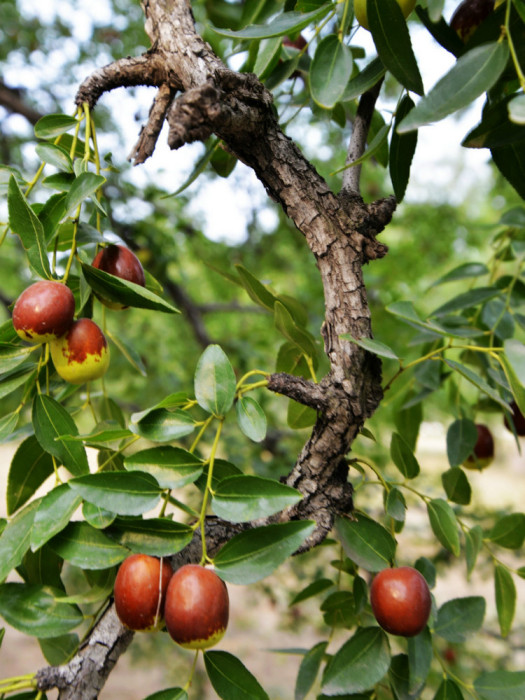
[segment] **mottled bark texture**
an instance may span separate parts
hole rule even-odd
[[[336,515],[352,511],[352,488],[347,479],[346,455],[366,418],[372,414],[382,399],[380,360],[341,336],[346,333],[356,338],[372,336],[369,308],[362,273],[363,265],[386,254],[386,247],[376,240],[395,210],[395,200],[390,198],[366,205],[359,195],[359,175],[346,175],[340,195],[336,195],[280,128],[272,104],[272,96],[254,75],[232,73],[196,33],[189,0],[143,0],[147,31],[153,47],[139,59],[123,59],[97,71],[84,82],[77,95],[77,104],[88,103],[91,108],[105,91],[121,86],[142,84],[158,86],[159,94],[134,152],[135,162],[143,162],[152,152],[164,118],[169,124],[169,145],[174,149],[215,133],[232,153],[254,170],[271,197],[278,202],[303,235],[316,261],[323,282],[326,310],[321,332],[331,369],[319,384],[284,374],[270,376],[269,389],[316,409],[318,418],[310,436],[285,482],[302,491],[303,501],[272,518],[271,522],[302,518],[315,519],[317,527],[303,549],[319,544],[331,530]],[[378,90],[363,98],[348,153],[352,161],[364,151],[370,117]],[[108,653],[108,665],[84,682],[75,680],[77,691],[61,691],[60,698],[94,698],[112,662]],[[213,519],[208,524],[208,552],[212,552],[239,531],[239,527]],[[198,536],[190,546],[176,557],[176,565],[201,558]],[[47,672],[41,671],[43,688]],[[80,652],[89,656],[89,645]]]

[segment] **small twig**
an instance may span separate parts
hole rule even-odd
[[[141,131],[138,141],[128,157],[129,160],[133,160],[135,166],[144,163],[153,153],[166,116],[175,95],[176,91],[166,84],[164,84],[159,87],[158,93],[152,105],[147,123]]]

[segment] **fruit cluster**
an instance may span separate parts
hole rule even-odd
[[[229,615],[229,598],[225,583],[211,570],[199,565],[189,564],[183,566],[174,573],[168,561],[144,554],[132,554],[121,564],[115,581],[114,596],[116,611],[120,620],[127,628],[137,631],[157,629],[165,624],[172,639],[181,646],[190,649],[206,649],[218,643],[225,633]]]
[[[75,300],[72,291],[62,282],[50,280],[40,280],[24,290],[15,303],[12,316],[13,326],[18,335],[24,340],[34,344],[49,343],[51,356],[58,375],[63,379],[73,384],[81,384],[101,377],[107,370],[109,363],[109,349],[106,337],[98,325],[88,318],[80,318],[74,321],[75,309]],[[142,266],[138,259],[129,249],[119,245],[110,245],[98,252],[92,263],[94,267],[126,280],[145,286],[145,278]],[[123,305],[104,299],[100,300],[110,308],[125,308]]]

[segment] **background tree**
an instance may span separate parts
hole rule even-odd
[[[117,566],[132,552],[170,558],[174,570],[188,563],[211,564],[226,583],[257,583],[294,555],[304,583],[292,602],[316,598],[326,627],[323,641],[303,652],[294,697],[444,697],[517,698],[523,694],[525,674],[504,663],[469,667],[461,674],[443,660],[443,644],[463,643],[468,633],[482,634],[486,600],[480,595],[433,602],[429,622],[407,630],[385,621],[374,592],[368,602],[372,574],[409,564],[424,591],[433,588],[443,560],[464,559],[468,578],[476,567],[490,567],[501,635],[509,637],[516,608],[516,577],[524,577],[517,557],[525,536],[525,515],[475,507],[471,487],[493,454],[478,444],[481,422],[505,420],[518,445],[525,402],[524,289],[524,138],[523,115],[525,6],[522,0],[462,3],[450,24],[442,16],[444,2],[419,3],[414,18],[455,62],[431,90],[424,83],[402,11],[395,0],[366,0],[367,21],[373,41],[361,48],[351,1],[198,2],[151,0],[143,5],[145,36],[137,6],[115,3],[108,26],[91,26],[93,41],[80,40],[76,23],[61,19],[42,30],[37,19],[23,22],[13,3],[2,2],[4,70],[18,61],[36,71],[39,59],[62,40],[61,67],[77,65],[76,112],[68,117],[62,83],[23,95],[17,87],[2,84],[5,166],[0,170],[7,204],[2,243],[6,320],[0,329],[1,438],[19,444],[9,467],[4,527],[0,541],[1,614],[10,625],[38,638],[49,666],[26,678],[4,680],[3,693],[32,689],[32,698],[58,687],[60,698],[95,698],[133,634],[118,622],[111,599]],[[407,207],[403,216],[411,235],[391,245],[395,268],[380,267],[388,247],[379,238],[406,192],[419,129],[467,107],[485,94],[482,118],[463,139],[466,147],[488,149],[501,176],[496,187],[506,206],[497,221],[490,207],[479,219],[492,225],[460,239],[451,207]],[[98,383],[70,384],[59,363],[68,334],[56,342],[28,345],[17,336],[8,308],[19,293],[37,279],[64,282],[74,295],[76,319],[95,318],[111,344],[111,367]],[[187,183],[170,198],[157,186],[138,187],[102,147],[104,131],[114,139],[120,127],[98,101],[110,90],[146,85],[157,91],[131,156],[138,166],[153,156],[165,122],[171,150],[202,141],[205,149]],[[253,170],[276,205],[276,226],[264,235],[255,213],[244,245],[211,244],[188,216],[182,192],[197,178],[235,176],[238,161]],[[225,651],[205,651],[203,665],[218,696],[264,698],[269,694],[237,657]],[[448,461],[437,485],[427,479],[414,453],[423,416],[445,422]],[[117,240],[135,251],[146,267],[145,286],[125,282],[92,264],[99,248]],[[403,547],[406,512],[423,504],[431,537],[419,559]],[[307,159],[298,144],[308,130],[317,132],[329,156]],[[183,698],[192,694],[186,679],[156,697]],[[13,113],[34,125],[34,135],[12,126]],[[38,160],[31,175],[30,143]],[[98,67],[81,83],[93,60]],[[362,182],[361,165],[371,170]]]

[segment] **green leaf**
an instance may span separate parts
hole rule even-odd
[[[509,339],[504,341],[504,348],[507,359],[521,385],[525,388],[525,345],[516,339]]]
[[[221,481],[214,492],[212,507],[216,515],[230,522],[244,522],[271,515],[299,502],[302,498],[301,494],[295,489],[272,479],[246,475],[231,476]]]
[[[265,413],[256,400],[248,396],[243,396],[236,402],[236,413],[239,426],[242,432],[249,438],[255,442],[261,442],[266,436],[267,422]]]
[[[315,102],[326,109],[331,109],[340,100],[352,73],[353,65],[352,53],[348,46],[342,42],[336,34],[330,34],[322,39],[317,46],[311,66],[309,75],[311,95]]]
[[[398,203],[403,200],[409,180],[410,174],[410,170],[417,143],[417,131],[410,132],[409,134],[398,134],[397,127],[402,120],[414,107],[414,103],[411,98],[405,95],[401,101],[396,111],[394,126],[390,146],[389,170],[395,196]]]
[[[238,658],[225,651],[208,651],[203,654],[208,677],[217,695],[223,700],[269,700],[269,697],[260,685],[257,680]]]
[[[159,691],[147,696],[144,700],[188,700],[188,696],[186,691],[183,688],[173,687]]]
[[[449,359],[445,359],[445,363],[455,371],[456,371],[464,377],[475,386],[499,404],[510,410],[508,405],[492,387],[475,372],[464,365]]]
[[[424,94],[424,88],[412,47],[407,25],[402,12],[396,0],[367,0],[367,14],[369,26],[379,57],[384,65],[405,88],[420,95]]]
[[[335,523],[335,530],[347,556],[358,565],[371,572],[377,572],[391,565],[395,555],[396,543],[392,536],[384,527],[374,520],[360,513],[355,513],[353,519],[338,517]]]
[[[147,520],[139,518],[117,518],[107,531],[107,534],[124,546],[134,552],[147,554],[158,557],[169,556],[181,550],[191,542],[194,532],[191,527],[165,518],[148,518]]]
[[[237,271],[239,278],[241,284],[251,298],[255,303],[269,311],[273,312],[274,305],[277,299],[266,287],[263,283],[262,283],[251,273],[247,269],[238,263],[235,267]]]
[[[525,695],[525,671],[503,671],[486,672],[474,680],[474,688],[477,694],[484,700],[514,700]]]
[[[151,475],[140,471],[124,472],[101,472],[90,474],[73,479],[68,482],[70,487],[84,499],[107,510],[120,515],[139,515],[152,509],[157,505],[162,491],[157,482]]]
[[[293,597],[289,604],[290,607],[319,594],[334,586],[335,585],[333,581],[325,578],[321,578],[314,581],[307,586]]]
[[[396,487],[393,487],[388,493],[385,504],[385,510],[388,516],[399,522],[405,522],[406,508],[407,508],[405,499],[402,492]]]
[[[133,367],[143,376],[147,377],[147,371],[140,355],[131,344],[127,342],[122,338],[110,332],[106,329],[105,331],[106,335],[115,345],[130,364]]]
[[[25,198],[14,176],[10,176],[8,188],[8,201],[9,225],[13,233],[18,235],[25,250],[31,267],[38,276],[46,278],[52,278],[47,252],[43,226]]]
[[[460,505],[468,505],[471,500],[472,491],[466,475],[462,469],[455,467],[442,473],[441,477],[443,486],[449,500]]]
[[[448,115],[471,104],[474,100],[493,86],[501,74],[508,60],[509,50],[507,42],[502,41],[483,44],[470,50],[462,55],[448,73],[439,80],[426,97],[422,98],[416,106],[407,116],[399,126],[398,131],[404,133],[424,125],[441,120]]]
[[[511,629],[516,609],[516,602],[517,594],[515,585],[511,574],[505,566],[496,563],[494,580],[495,582],[495,597],[499,624],[502,637],[507,637]]]
[[[19,445],[12,459],[8,474],[6,499],[7,503],[7,512],[9,516],[31,498],[36,491],[54,471],[52,458],[49,454],[43,451],[35,436],[31,435]]]
[[[396,360],[400,359],[394,351],[387,345],[379,341],[369,338],[364,337],[359,339],[356,339],[349,334],[342,334],[340,337],[349,341],[378,356]]]
[[[15,516],[12,520],[7,523],[0,536],[0,581],[3,581],[13,568],[16,568],[22,561],[25,554],[29,548],[31,532],[36,511],[40,501],[33,501]]]
[[[355,99],[375,85],[384,75],[386,70],[379,58],[375,58],[357,75],[348,82],[343,93],[340,100],[341,102],[350,101]]]
[[[70,521],[73,514],[81,503],[81,497],[74,492],[67,484],[61,484],[55,488],[43,497],[34,518],[33,528],[31,532],[31,547],[32,551],[36,551],[58,533],[65,528]]]
[[[442,284],[454,281],[487,275],[490,272],[486,264],[473,262],[471,263],[465,263],[455,268],[441,277],[435,282],[433,283],[432,287]]]
[[[68,115],[62,114],[50,114],[41,117],[35,125],[34,130],[36,138],[41,139],[52,139],[74,128],[78,123],[77,119]]]
[[[474,568],[483,543],[483,533],[482,529],[478,524],[469,530],[465,531],[466,556],[467,574],[467,578],[469,578]]]
[[[91,172],[84,172],[76,177],[69,190],[65,202],[65,217],[76,215],[76,211],[85,199],[95,194],[97,190],[101,188],[106,181],[104,177]]]
[[[452,680],[448,678],[444,678],[441,683],[435,696],[434,695],[434,700],[464,700],[464,697],[459,686]]]
[[[525,137],[525,128],[509,120],[509,111],[510,95],[505,98],[493,103],[486,103],[483,110],[481,123],[471,130],[463,140],[461,145],[470,148],[492,148],[496,149],[507,146],[515,147],[519,144],[523,144]]]
[[[486,606],[485,599],[479,596],[473,596],[453,599],[447,602],[439,608],[435,625],[434,632],[451,643],[462,643],[466,641],[467,635],[480,629],[484,618]]]
[[[320,608],[323,613],[323,619],[325,624],[329,627],[337,627],[351,629],[356,626],[356,614],[354,597],[352,592],[343,590],[332,592],[322,603]]]
[[[127,306],[142,308],[169,313],[181,313],[177,309],[157,294],[142,286],[108,273],[85,263],[81,263],[83,276],[93,291],[101,297],[110,301],[119,302]]]
[[[51,164],[60,170],[71,172],[72,170],[72,162],[70,156],[64,149],[57,145],[49,143],[38,143],[35,147],[36,152],[41,161]]]
[[[408,639],[409,673],[409,693],[415,693],[421,691],[425,684],[429,673],[433,656],[432,641],[432,636],[429,629],[425,628],[422,632],[415,636]]]
[[[78,436],[78,429],[73,419],[66,409],[48,395],[37,394],[33,402],[32,417],[36,438],[44,450],[52,455],[71,472],[74,476],[78,476],[89,473],[89,467],[84,446],[80,443],[71,441],[64,441],[56,439],[63,435]]]
[[[70,634],[65,634],[54,637],[43,639],[39,639],[39,644],[42,652],[46,660],[50,665],[58,666],[67,662],[75,653],[79,645],[79,639],[77,634],[72,633]]]
[[[219,345],[209,345],[202,354],[197,364],[194,381],[196,399],[200,406],[208,412],[217,416],[224,416],[232,406],[235,394],[236,384],[235,374],[227,356]]]
[[[291,429],[296,430],[307,428],[315,424],[317,417],[317,412],[312,408],[299,403],[290,398],[288,403],[287,416],[287,424]]]
[[[427,510],[432,530],[441,544],[456,556],[459,556],[460,550],[458,528],[458,524],[454,512],[448,503],[442,499],[433,499],[427,503]]]
[[[521,197],[525,199],[525,156],[524,149],[521,143],[494,148],[491,148],[491,153],[492,159],[501,173],[508,181]]]
[[[169,411],[164,408],[158,408],[136,414],[132,414],[129,426],[130,430],[136,434],[146,439],[156,442],[169,442],[179,439],[192,433],[195,427],[195,422],[188,413],[181,410]]]
[[[108,537],[104,533],[84,522],[70,522],[68,526],[50,540],[49,545],[58,555],[75,566],[84,569],[93,569],[97,570],[106,569],[118,564],[129,555],[129,550],[121,546]]]
[[[82,514],[86,522],[90,524],[94,528],[102,530],[108,527],[116,519],[116,514],[87,501],[82,504]]]
[[[495,287],[479,287],[458,295],[433,311],[429,316],[443,316],[458,311],[478,306],[495,297],[501,295],[501,290]]]
[[[497,522],[486,536],[486,539],[502,547],[510,549],[520,549],[525,539],[525,514],[521,513],[513,513],[503,517]]]
[[[420,473],[420,466],[410,447],[403,437],[397,433],[392,433],[390,449],[391,458],[396,466],[403,475],[404,476],[409,479],[415,478]]]
[[[338,695],[362,692],[372,687],[384,677],[390,665],[390,652],[388,640],[386,634],[378,627],[359,628],[359,629],[334,655],[327,664],[322,681],[322,691],[329,695]]]
[[[310,24],[318,21],[326,14],[333,9],[332,3],[325,3],[322,7],[313,11],[308,13],[294,12],[286,12],[276,17],[274,17],[269,25],[253,25],[241,30],[237,31],[215,27],[212,28],[217,34],[237,39],[262,39],[270,37],[295,34]]]
[[[13,412],[8,414],[0,419],[0,443],[10,437],[16,428],[19,418],[19,412]]]
[[[79,625],[84,619],[82,613],[76,607],[60,602],[61,591],[47,586],[31,585],[20,583],[4,583],[0,588],[0,613],[12,627],[26,634],[42,638],[52,638],[65,633]]]
[[[253,70],[254,73],[263,81],[269,76],[278,63],[281,51],[282,41],[280,37],[263,39],[260,43],[256,61]]]
[[[310,536],[316,527],[315,522],[309,521],[291,521],[284,523],[274,524],[262,527],[258,527],[238,534],[224,545],[214,559],[216,573],[227,582],[242,584],[253,583],[269,575],[302,545],[306,538]]]
[[[449,427],[447,431],[447,453],[449,462],[452,467],[457,467],[463,463],[472,452],[479,436],[474,422],[468,419],[457,419]]]
[[[313,686],[317,677],[322,662],[323,662],[328,642],[320,642],[310,649],[304,656],[301,662],[298,673],[295,687],[294,700],[304,700]]]
[[[9,395],[26,382],[33,372],[36,378],[35,364],[31,363],[27,363],[5,375],[2,369],[2,376],[0,379],[0,399],[1,399]],[[1,354],[0,356],[0,368],[2,365]]]
[[[277,301],[274,306],[274,316],[275,326],[286,339],[296,345],[303,353],[311,358],[317,357],[317,350],[313,336],[311,334],[297,326],[293,318],[288,310],[281,302]]]
[[[170,446],[150,448],[137,452],[125,458],[124,463],[125,468],[130,471],[138,470],[151,474],[161,487],[170,489],[181,488],[187,484],[195,482],[201,475],[203,471],[203,461],[195,455],[182,448]]]

